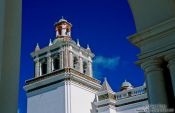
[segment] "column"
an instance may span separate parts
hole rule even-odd
[[[51,61],[51,73],[54,69],[54,60],[52,56]]]
[[[61,36],[66,36],[66,28],[62,28]]]
[[[48,53],[47,56],[47,73],[51,73],[52,69],[52,62],[51,53]]]
[[[62,51],[60,51],[60,69],[63,69],[64,65],[64,52]]]
[[[93,77],[92,62],[92,59],[89,55],[88,58],[88,72],[91,77]]]
[[[167,93],[166,91],[163,74],[163,69],[161,69],[160,64],[161,62],[158,60],[149,60],[141,64],[141,66],[144,70],[147,84],[148,92],[148,94],[149,104],[154,105],[159,104],[159,105],[161,104],[168,105]]]
[[[92,69],[92,62],[90,61],[88,61],[88,68],[89,76],[92,77],[93,76]]]
[[[69,64],[72,69],[73,67],[73,55],[72,51],[69,51]]]
[[[173,88],[174,96],[175,98],[175,54],[170,54],[166,56],[165,59],[168,63],[168,67],[170,72],[171,79]]]
[[[42,74],[42,64],[43,63],[39,62],[39,76],[43,75]]]
[[[83,72],[83,63],[82,56],[80,56],[79,59],[79,70],[82,74]]]
[[[20,60],[21,40],[21,35],[22,19],[22,0],[0,0],[0,113],[13,113],[17,112],[18,108],[18,99],[20,71]]]
[[[39,58],[36,58],[35,61],[35,77],[38,77],[40,74],[40,65]]]

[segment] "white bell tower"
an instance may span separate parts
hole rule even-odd
[[[48,46],[44,48],[40,48],[38,43],[35,50],[31,55],[34,60],[35,64],[35,74],[34,78],[26,81],[24,88],[27,93],[27,113],[91,113],[92,105],[91,103],[94,101],[96,92],[101,88],[100,82],[93,78],[92,65],[92,60],[94,56],[89,47],[86,49],[80,46],[79,42],[77,43],[71,39],[71,25],[66,19],[62,18],[55,24],[56,32],[56,38],[52,43],[51,39]]]

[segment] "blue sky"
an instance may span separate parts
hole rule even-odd
[[[73,40],[79,39],[81,46],[86,47],[88,43],[95,55],[93,69],[94,67],[94,77],[102,81],[104,77],[107,77],[109,83],[114,91],[119,91],[121,84],[125,79],[131,82],[135,87],[143,84],[144,80],[143,71],[133,63],[138,60],[136,56],[140,51],[130,43],[127,39],[128,36],[135,33],[135,27],[132,15],[127,0],[64,0],[23,0],[22,33],[21,61],[20,81],[19,100],[19,113],[26,113],[26,96],[24,91],[22,87],[24,86],[25,80],[32,78],[34,75],[34,68],[33,61],[30,54],[34,49],[38,42],[41,48],[48,46],[50,39],[54,40],[55,38],[54,23],[59,20],[62,16],[70,22],[71,22],[73,26],[72,31],[72,36]]]

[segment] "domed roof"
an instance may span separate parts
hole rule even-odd
[[[122,84],[121,88],[122,87],[127,87],[125,86],[131,87],[132,86],[131,83],[125,80]]]
[[[121,86],[121,90],[126,90],[133,89],[133,87],[131,83],[125,80],[122,84]]]
[[[63,16],[59,21],[54,24],[55,26],[60,24],[60,23],[64,22],[70,25],[71,26],[73,25],[70,23],[65,19],[64,18]]]
[[[68,21],[63,18],[63,17],[58,21],[61,22],[66,22]]]

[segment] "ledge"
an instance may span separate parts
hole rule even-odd
[[[151,41],[151,40],[156,38],[157,37],[161,38],[170,32],[171,32],[175,31],[175,18],[172,18],[168,20],[156,25],[149,28],[141,32],[135,34],[129,37],[128,39],[131,43],[140,48],[146,40],[147,41]]]
[[[23,87],[26,92],[30,92],[38,89],[52,85],[58,83],[65,83],[65,81],[75,82],[82,86],[85,86],[94,90],[95,91],[99,90],[100,86],[101,88],[100,81],[93,78],[89,76],[79,72],[71,68],[65,68],[63,69],[57,70],[51,73],[43,75],[39,77],[34,78],[26,81],[25,86]]]

